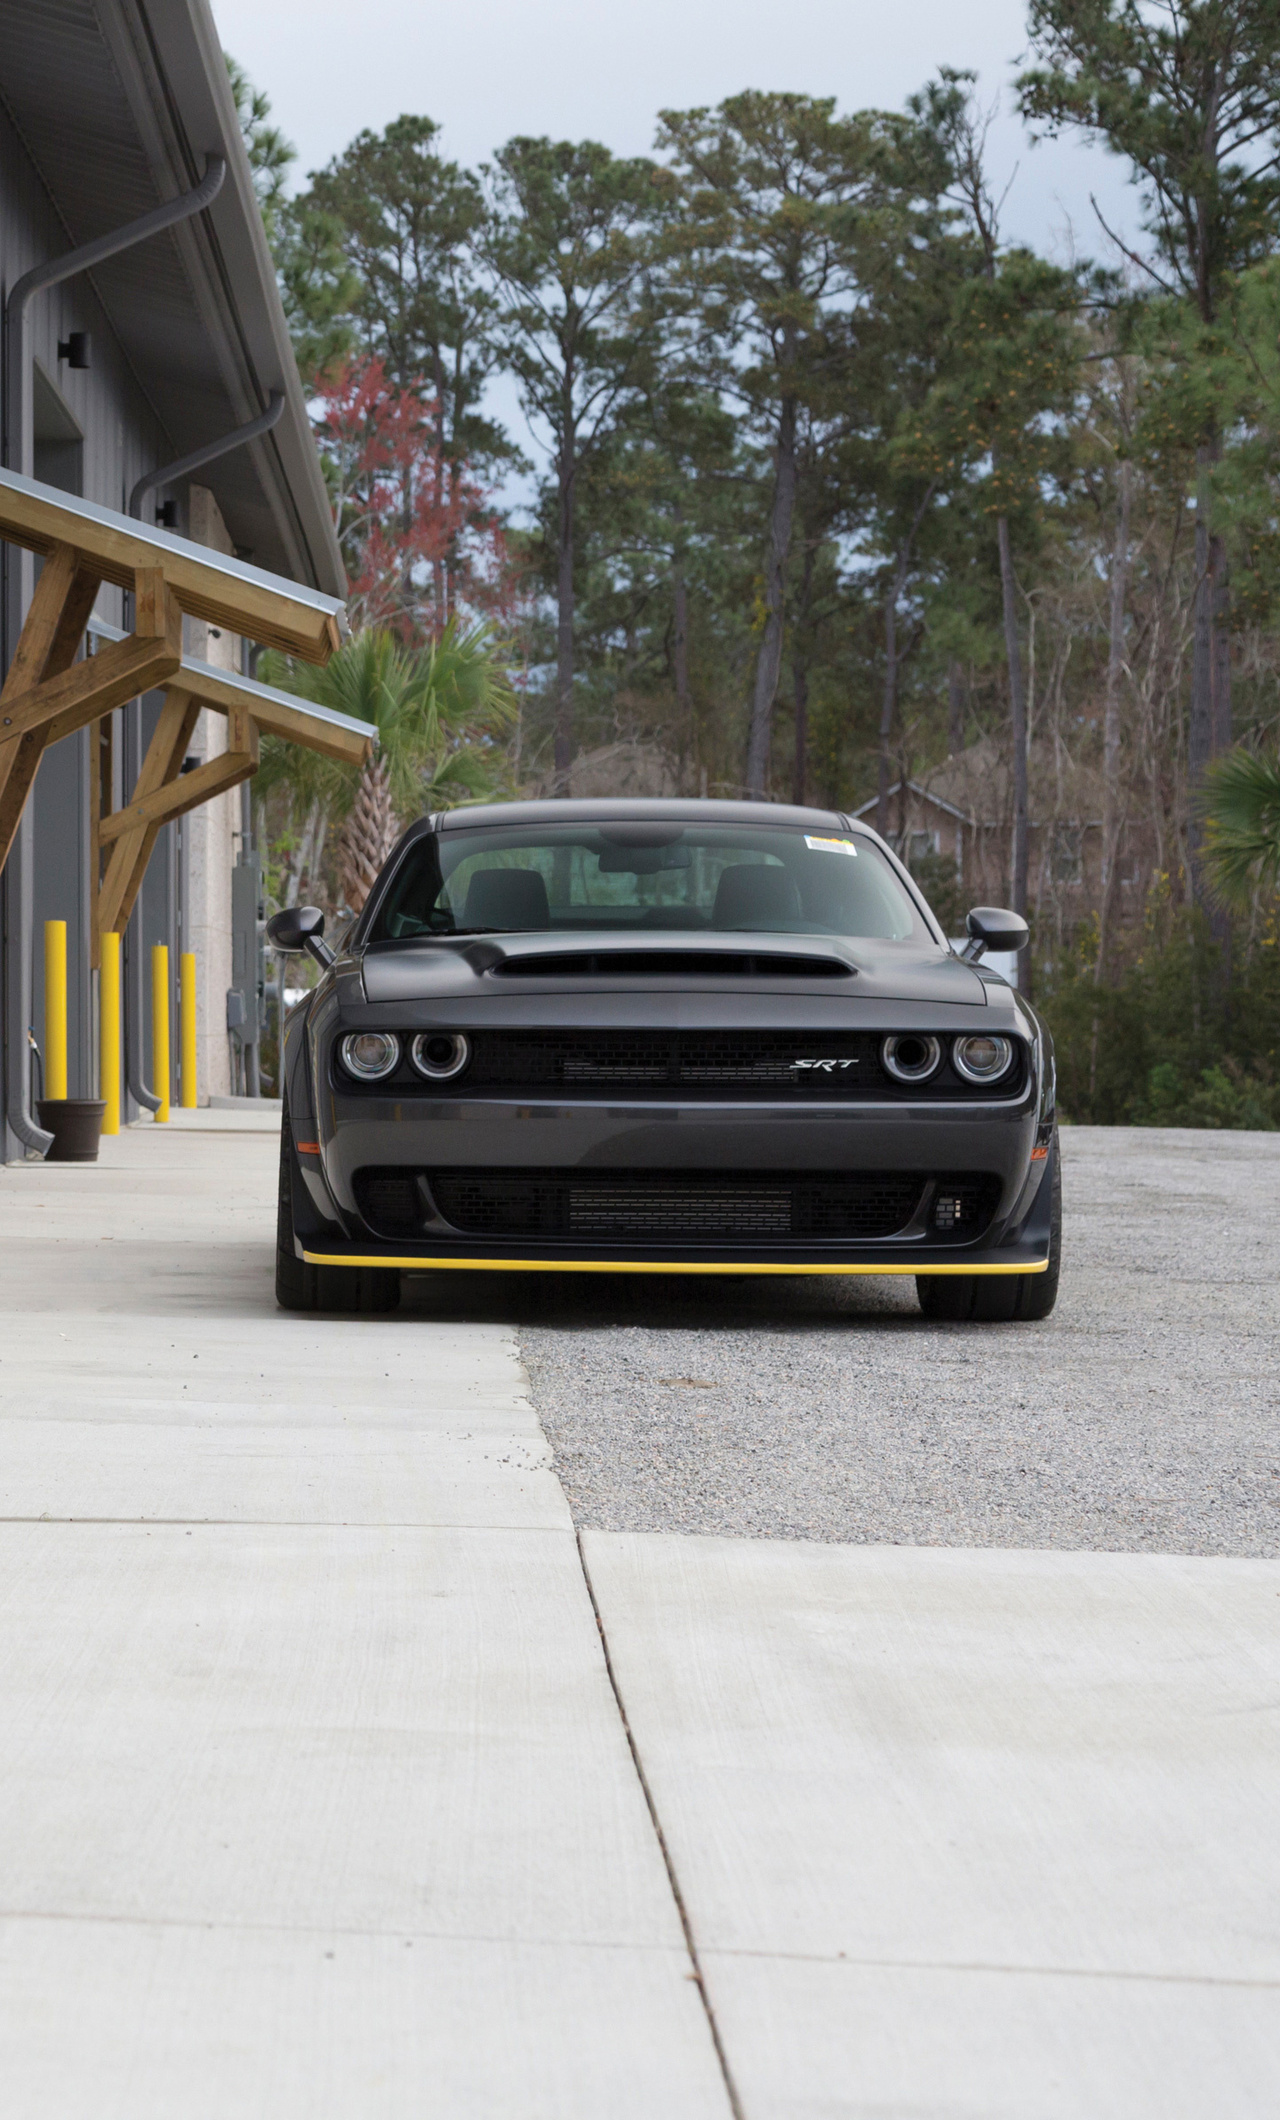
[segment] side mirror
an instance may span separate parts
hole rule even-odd
[[[1029,943],[1029,926],[1022,917],[1010,910],[988,907],[978,907],[969,912],[966,923],[969,939],[960,954],[965,961],[975,962],[988,950],[1009,953],[1020,952]]]
[[[266,927],[266,937],[273,947],[283,953],[307,952],[323,970],[335,962],[334,953],[323,940],[325,917],[319,907],[302,906],[283,910],[271,918]]]

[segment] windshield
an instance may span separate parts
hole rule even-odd
[[[410,847],[367,937],[371,942],[450,934],[531,931],[681,931],[824,935],[927,943],[934,940],[913,901],[878,848],[863,837],[731,824],[551,824],[452,830],[426,835]]]

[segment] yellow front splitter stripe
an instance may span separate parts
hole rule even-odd
[[[1048,1259],[1026,1264],[950,1265],[924,1265],[904,1264],[808,1265],[578,1260],[504,1259],[343,1254],[314,1254],[304,1250],[304,1262],[318,1266],[377,1268],[406,1271],[437,1270],[679,1274],[847,1276],[854,1275],[982,1275],[1039,1274],[1048,1270]]]

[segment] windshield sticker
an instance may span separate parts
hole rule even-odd
[[[856,847],[851,841],[837,838],[805,835],[805,844],[811,851],[824,851],[856,857]]]

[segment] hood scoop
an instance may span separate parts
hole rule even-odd
[[[856,976],[854,968],[832,956],[724,949],[688,948],[677,950],[627,948],[623,950],[562,951],[512,954],[493,967],[496,975],[505,979],[574,978],[819,979],[846,980]]]

